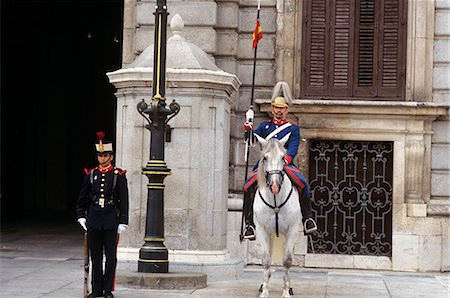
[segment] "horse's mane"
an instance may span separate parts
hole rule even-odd
[[[269,152],[274,151],[278,151],[285,152],[284,148],[281,144],[278,139],[272,138],[271,138],[264,147],[261,153],[260,161],[258,167],[258,187],[262,187],[266,185],[266,179],[265,172],[263,164],[263,159],[265,155]]]

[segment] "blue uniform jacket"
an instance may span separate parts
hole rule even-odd
[[[299,126],[291,123],[292,125],[279,132],[279,133],[273,136],[274,137],[280,140],[289,133],[291,134],[288,140],[285,145],[287,152],[286,154],[290,157],[290,164],[297,154],[300,142],[300,130]],[[280,126],[283,125],[284,121],[277,123],[276,119],[271,119],[273,120],[269,120],[261,122],[259,126],[254,130],[254,133],[259,135],[260,137],[265,138],[272,132]],[[245,133],[245,139],[249,138],[248,137],[248,132]]]
[[[127,180],[124,172],[127,172],[113,166],[108,172],[101,172],[98,167],[90,170],[85,170],[86,175],[84,178],[76,206],[77,218],[86,217],[87,212],[87,225],[88,229],[95,229],[99,230],[104,229],[117,229],[118,224],[128,224],[128,210],[129,206]],[[103,208],[91,198],[94,196],[98,198],[105,197],[105,204]],[[113,196],[114,204],[107,204]],[[116,175],[116,184],[113,191],[114,178]],[[92,176],[92,184],[91,181],[91,174]]]

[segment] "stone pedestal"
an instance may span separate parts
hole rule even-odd
[[[180,33],[182,26],[182,21],[178,16],[173,16],[171,26],[174,35],[168,40],[167,48],[166,99],[168,105],[174,99],[181,107],[179,114],[170,121],[165,147],[165,160],[172,173],[165,180],[165,244],[169,251],[169,271],[177,268],[199,272],[214,273],[214,279],[233,278],[239,275],[243,267],[243,260],[232,259],[227,249],[227,211],[230,120],[230,107],[233,101],[233,96],[240,86],[240,82],[237,77],[220,70],[200,48],[184,40]],[[127,177],[129,182],[130,200],[130,227],[120,241],[118,253],[119,259],[133,261],[139,256],[132,251],[141,246],[145,227],[146,181],[140,170],[148,158],[149,135],[145,127],[144,119],[137,113],[136,104],[144,98],[147,102],[151,96],[153,49],[151,45],[132,63],[127,67],[108,74],[110,81],[117,89],[117,164],[128,170]]]

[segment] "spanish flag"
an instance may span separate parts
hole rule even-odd
[[[256,25],[253,33],[252,48],[256,48],[257,44],[258,44],[259,40],[261,40],[263,36],[262,34],[262,30],[259,19],[256,20]]]

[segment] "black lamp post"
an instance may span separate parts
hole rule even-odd
[[[148,189],[147,202],[146,225],[145,231],[144,244],[139,251],[138,272],[167,273],[169,265],[168,258],[168,251],[164,244],[164,185],[163,181],[167,175],[171,173],[164,160],[164,155],[165,135],[167,122],[179,112],[180,107],[174,100],[167,109],[165,101],[166,50],[167,28],[167,11],[166,0],[157,0],[157,4],[155,14],[154,54],[153,73],[153,86],[152,101],[150,107],[142,100],[137,106],[137,110],[148,122],[146,128],[150,130],[151,134],[150,147],[150,158],[143,170],[143,174],[147,176],[149,181],[147,185]]]

